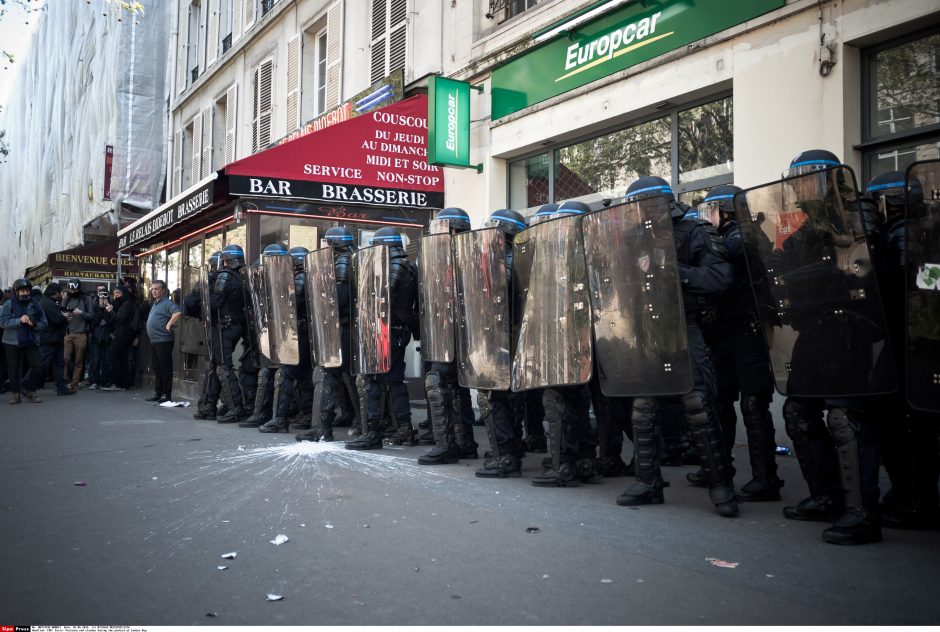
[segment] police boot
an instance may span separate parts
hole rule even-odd
[[[598,467],[598,459],[591,457],[583,457],[578,459],[576,464],[579,479],[582,483],[595,484],[599,484],[602,478],[602,474]]]
[[[479,458],[478,445],[473,437],[472,424],[466,424],[459,420],[454,427],[455,437],[459,458],[464,459],[475,459]]]
[[[484,463],[483,467],[476,470],[475,476],[482,478],[496,478],[521,477],[521,461],[512,454],[506,454],[492,459]]]
[[[811,494],[794,506],[783,507],[783,513],[786,518],[795,520],[831,522],[842,514],[843,506],[841,492],[837,486],[837,471],[835,450],[821,417],[821,408],[803,399],[790,397],[786,400],[783,409],[787,433],[791,440],[804,478]]]
[[[746,502],[777,501],[781,499],[780,490],[784,482],[777,477],[777,467],[775,461],[776,444],[772,420],[765,399],[756,396],[743,395],[740,403],[744,425],[746,429],[748,450],[752,473],[752,479],[742,487],[738,496],[740,500]]]
[[[228,411],[223,415],[221,414],[217,416],[217,423],[223,424],[236,423],[242,420],[244,416],[241,399],[241,391],[233,371],[225,367],[219,367],[218,369],[221,391],[221,397],[224,404],[228,407]]]
[[[291,424],[295,430],[310,430],[312,426],[312,417],[311,413],[304,413],[295,418],[291,420]]]
[[[285,417],[278,416],[258,428],[259,432],[266,433],[277,433],[282,432],[286,433],[289,432],[289,420]]]
[[[527,435],[524,441],[524,447],[526,452],[535,453],[547,453],[547,438],[543,435],[539,436]]]
[[[702,488],[707,488],[707,477],[705,473],[704,468],[700,466],[697,470],[686,474],[686,479],[690,486]]]
[[[320,427],[319,431],[321,436],[321,440],[325,442],[330,442],[334,441],[332,411],[327,414],[321,412],[320,419]]]
[[[605,477],[617,477],[626,475],[627,466],[620,457],[602,457],[598,460],[597,467],[601,475]]]
[[[199,408],[196,413],[193,414],[193,418],[199,420],[216,420],[217,417],[215,409],[210,410],[208,409]]]
[[[456,463],[459,457],[454,433],[452,409],[446,395],[438,371],[432,370],[425,375],[425,388],[428,405],[428,416],[435,447],[418,459],[418,463],[424,465],[439,465]]]
[[[840,470],[840,477],[845,503],[845,511],[830,528],[823,531],[823,540],[829,543],[850,545],[880,542],[882,535],[877,513],[877,487],[878,463],[874,446],[865,446],[861,433],[865,430],[860,427],[865,421],[843,408],[833,408],[828,414],[828,424],[836,447]]]
[[[660,426],[656,421],[659,406],[655,399],[647,398],[637,398],[634,402],[632,417],[634,438],[636,482],[616,499],[617,504],[623,506],[632,506],[664,503],[663,484],[660,468],[660,455],[662,451],[662,439]]]
[[[532,478],[532,485],[547,487],[578,487],[580,483],[576,459],[562,461],[561,453],[564,428],[563,427],[564,402],[559,392],[554,389],[546,389],[543,398],[546,419],[548,427],[548,435],[551,458],[549,462],[542,462],[545,467],[543,473]]]
[[[681,397],[686,412],[687,422],[706,477],[709,495],[719,514],[725,517],[732,517],[737,515],[739,511],[734,492],[732,475],[719,425],[703,391],[693,391]]]
[[[299,442],[308,441],[313,442],[317,442],[321,440],[321,433],[318,431],[314,431],[310,432],[304,433],[299,433],[295,435],[295,440]]]
[[[346,442],[345,448],[352,450],[361,450],[382,449],[383,446],[381,433],[377,430],[369,430],[361,435],[358,439]]]
[[[563,462],[556,467],[554,464],[532,479],[532,486],[551,487],[576,487],[580,485],[579,470],[576,462]]]

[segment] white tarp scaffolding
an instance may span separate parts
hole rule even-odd
[[[171,2],[146,2],[146,13],[131,14],[101,0],[89,2],[47,2],[25,59],[15,62],[25,64],[0,119],[0,129],[6,129],[10,153],[5,164],[0,165],[0,283],[6,287],[28,267],[42,262],[49,253],[82,245],[84,224],[111,210],[110,219],[116,224],[116,212],[122,202],[147,211],[159,205],[166,165],[166,74]],[[105,158],[107,145],[114,146],[109,200],[104,200]]]

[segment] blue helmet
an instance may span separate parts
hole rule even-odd
[[[662,196],[671,201],[675,201],[675,197],[671,186],[667,181],[660,177],[654,176],[647,176],[635,180],[628,188],[625,195],[627,202],[632,202],[657,196]]]
[[[288,253],[291,256],[293,263],[295,269],[303,267],[305,258],[309,251],[308,249],[302,246],[297,246],[290,249]]]
[[[783,178],[800,176],[805,174],[837,167],[842,164],[838,157],[833,153],[827,150],[817,149],[813,149],[802,152],[792,160],[788,169],[784,171]]]
[[[244,252],[241,246],[234,244],[226,244],[220,252],[221,261],[225,264],[231,264],[230,267],[238,268],[244,266],[245,260]]]
[[[483,224],[483,228],[497,228],[507,235],[512,236],[520,232],[526,228],[526,224],[525,220],[521,214],[511,209],[498,209],[492,213],[488,219]]]
[[[377,230],[372,236],[370,240],[370,246],[375,245],[386,245],[392,247],[398,246],[396,247],[404,248],[404,243],[401,234],[393,228],[389,227],[384,227]]]
[[[288,253],[286,246],[280,243],[272,243],[265,247],[262,252],[262,257],[269,256],[287,255]]]
[[[583,202],[575,200],[570,200],[562,203],[557,209],[554,214],[555,217],[570,215],[583,215],[590,212],[591,210],[589,205]]]
[[[208,264],[210,271],[218,271],[220,267],[221,263],[221,251],[216,251],[209,257]]]
[[[326,231],[324,238],[328,245],[334,249],[340,249],[352,247],[356,239],[350,229],[344,226],[334,226]]]
[[[703,201],[696,208],[699,218],[703,220],[708,221],[714,226],[718,227],[722,219],[721,214],[732,215],[735,213],[734,204],[734,196],[743,190],[735,185],[721,185],[710,190]]]
[[[450,229],[459,232],[464,232],[471,229],[470,217],[467,212],[460,208],[454,207],[450,207],[444,209],[438,213],[435,219],[440,220],[447,220]]]

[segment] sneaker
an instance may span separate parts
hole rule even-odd
[[[22,396],[32,403],[41,403],[42,400],[39,398],[35,392],[23,391]]]
[[[88,390],[99,390],[100,386],[96,383],[92,383],[88,388]]]

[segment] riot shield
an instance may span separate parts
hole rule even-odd
[[[205,312],[201,307],[201,314],[198,318],[189,316],[184,313],[180,325],[180,350],[185,353],[203,356],[208,356],[210,351],[207,341],[207,334]],[[182,295],[187,298],[195,288],[200,295],[200,304],[208,300],[205,290],[201,281],[202,268],[183,264],[182,283]]]
[[[325,368],[334,368],[342,366],[343,355],[340,316],[334,265],[334,256],[331,248],[322,248],[306,254],[305,275],[308,325],[312,354],[316,365]]]
[[[909,167],[906,176],[906,280],[906,380],[908,401],[913,408],[940,413],[940,160],[915,163]]]
[[[776,312],[759,310],[768,344],[777,390],[784,395],[815,397],[842,397],[889,393],[898,387],[881,298],[857,204],[858,195],[853,172],[846,166],[784,179],[738,193],[734,201],[752,282],[765,275],[767,292]],[[761,292],[755,293],[758,305],[763,304]]]
[[[418,260],[420,264],[420,321],[422,357],[424,361],[448,363],[455,361],[455,328],[454,269],[450,234],[445,233],[422,236],[418,242]]]
[[[263,265],[264,289],[268,312],[268,339],[270,350],[270,359],[276,364],[297,365],[300,359],[292,258],[288,255],[264,256]]]
[[[599,384],[603,394],[610,397],[656,396],[676,395],[690,392],[693,386],[692,366],[688,346],[683,303],[669,206],[665,198],[657,197],[597,211],[583,217],[582,229],[592,309],[594,340]]]
[[[456,234],[452,239],[457,300],[457,334],[456,339],[459,383],[465,387],[489,390],[509,390],[511,362],[510,347],[510,301],[506,262],[506,236],[497,227]]]
[[[356,374],[376,374],[387,373],[390,369],[390,315],[389,258],[387,246],[380,245],[359,249],[353,257],[353,268],[355,283],[353,294],[353,325],[352,329],[353,343],[353,366]]]
[[[251,354],[255,363],[260,367],[267,364],[265,356],[261,354],[259,319],[257,314],[259,309],[258,301],[254,294],[251,277],[251,267],[243,266],[239,270],[242,286],[246,328],[245,337],[250,348],[245,350]]]
[[[513,320],[514,352],[511,373],[511,389],[518,392],[537,388],[583,384],[590,380],[592,373],[592,346],[590,301],[580,222],[580,217],[568,216],[542,222],[517,234],[514,239],[513,274]]]
[[[247,284],[251,303],[250,316],[254,324],[248,324],[257,331],[257,344],[263,360],[269,363],[275,363],[272,359],[267,298],[265,284],[264,268],[260,265],[254,265],[243,268],[246,272]]]

